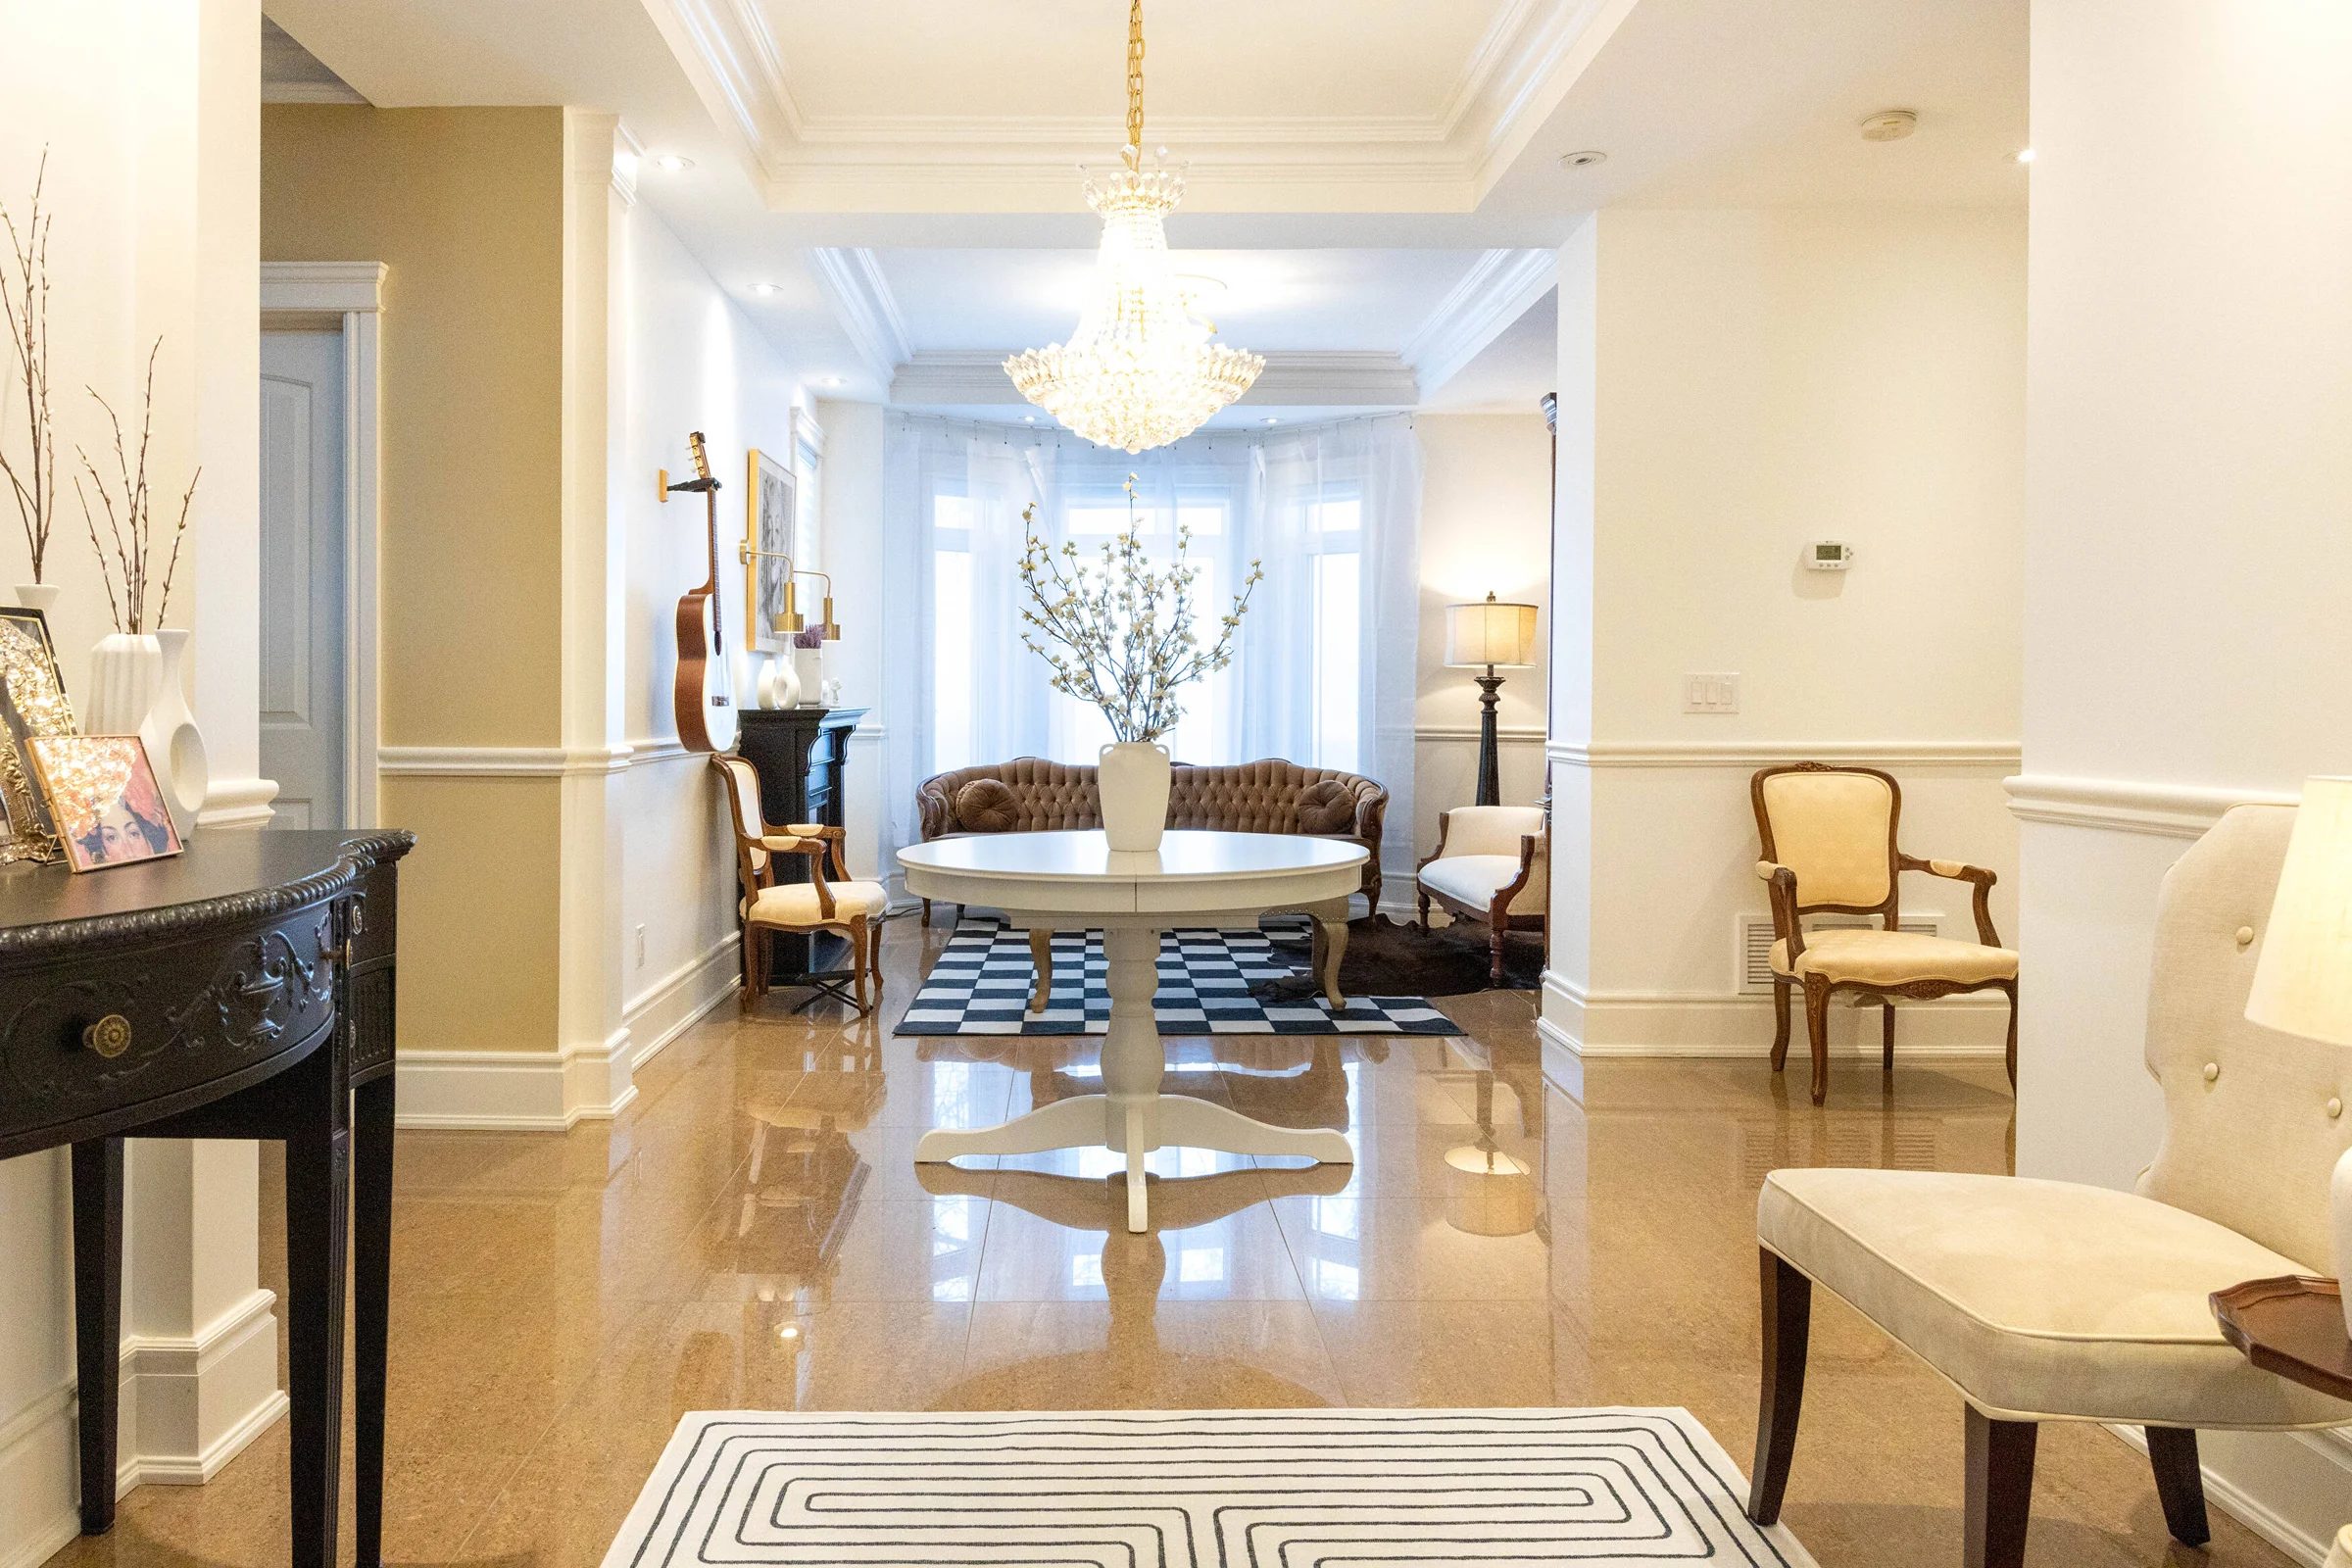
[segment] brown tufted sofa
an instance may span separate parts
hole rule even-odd
[[[1361,888],[1377,903],[1381,885],[1380,844],[1389,793],[1379,783],[1352,773],[1300,766],[1280,759],[1224,766],[1175,765],[1168,815],[1170,828],[1301,834],[1348,840],[1369,852]],[[955,770],[926,780],[917,790],[920,833],[924,841],[975,833],[1081,830],[1101,827],[1096,767],[1022,758],[1006,763]]]

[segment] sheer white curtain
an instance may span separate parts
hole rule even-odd
[[[1204,642],[1255,560],[1264,566],[1230,667],[1183,691],[1184,718],[1167,739],[1179,760],[1219,764],[1270,757],[1364,773],[1389,788],[1389,863],[1409,865],[1422,457],[1409,416],[1197,436],[1132,459],[1060,432],[893,414],[887,430],[884,526],[890,573],[884,619],[887,728],[885,776],[892,849],[918,840],[912,792],[935,771],[1031,755],[1089,763],[1111,733],[1098,712],[1049,689],[1045,665],[1021,641],[1023,509],[1035,504],[1037,531],[1056,547],[1071,541],[1085,555],[1128,523],[1124,481],[1133,472],[1146,541],[1160,562],[1173,556],[1179,526],[1189,528]]]

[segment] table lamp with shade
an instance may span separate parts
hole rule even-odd
[[[1486,673],[1475,678],[1482,691],[1480,758],[1476,805],[1499,806],[1497,713],[1497,693],[1503,678],[1494,672],[1500,667],[1533,667],[1537,662],[1537,606],[1500,602],[1491,590],[1483,602],[1450,605],[1447,609],[1446,663],[1450,667],[1484,667]]]
[[[2317,777],[2307,779],[2244,1013],[2255,1024],[2329,1044],[2352,1047],[2352,777]],[[2331,1185],[2332,1226],[2338,1274],[2352,1266],[2352,1151],[2348,1151],[2335,1167]],[[2347,1332],[2352,1334],[2352,1293],[2345,1297]]]

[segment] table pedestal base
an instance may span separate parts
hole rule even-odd
[[[1164,1146],[1202,1148],[1243,1154],[1298,1155],[1322,1162],[1353,1163],[1352,1149],[1345,1135],[1323,1129],[1303,1130],[1270,1126],[1209,1102],[1158,1092],[1165,1059],[1152,1004],[1156,986],[1160,927],[1126,917],[1094,915],[1091,922],[1104,926],[1111,1008],[1101,1060],[1105,1093],[1058,1101],[987,1130],[931,1130],[919,1141],[913,1157],[919,1163],[941,1162],[965,1153],[1026,1154],[1072,1148],[1105,1147],[1127,1154],[1128,1230],[1139,1233],[1148,1229],[1145,1154]],[[1080,918],[1008,912],[1017,926],[1070,929]]]

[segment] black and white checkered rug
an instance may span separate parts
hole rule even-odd
[[[1321,995],[1294,1000],[1261,999],[1250,994],[1252,982],[1287,979],[1300,972],[1260,930],[1184,930],[1162,934],[1154,1010],[1160,1035],[1264,1034],[1316,1035],[1368,1033],[1455,1036],[1464,1032],[1424,998],[1348,996],[1348,1006],[1335,1011]],[[1000,1035],[1068,1036],[1103,1034],[1111,1010],[1102,932],[1057,932],[1053,936],[1054,983],[1047,1009],[1034,1015],[1025,1010],[1035,978],[1026,932],[984,919],[961,923],[896,1028],[901,1036]]]
[[[1742,1515],[1744,1484],[1731,1458],[1685,1409],[1443,1411],[1330,1410],[1034,1414],[695,1412],[684,1417],[604,1560],[604,1568],[756,1568],[760,1565],[1055,1564],[1060,1568],[1303,1568],[1498,1563],[1611,1568],[1698,1560],[1756,1568],[1813,1568],[1814,1560],[1783,1525],[1760,1530]]]

